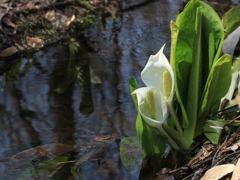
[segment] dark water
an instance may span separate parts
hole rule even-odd
[[[77,39],[78,47],[74,57],[70,57],[69,45],[60,45],[37,53],[31,58],[22,60],[9,71],[0,77],[0,174],[3,179],[17,179],[24,172],[29,173],[28,179],[46,179],[46,171],[33,175],[36,170],[26,171],[40,161],[45,160],[46,156],[50,158],[70,152],[68,161],[73,161],[83,157],[94,148],[99,149],[89,159],[77,167],[78,178],[93,179],[137,179],[139,172],[132,173],[123,166],[119,157],[119,138],[129,136],[136,136],[135,125],[136,112],[129,92],[128,81],[130,77],[135,76],[141,86],[143,86],[139,75],[151,54],[156,54],[163,44],[166,43],[165,54],[169,56],[170,38],[170,20],[174,20],[179,12],[180,1],[172,0],[158,0],[133,8],[127,9],[134,5],[132,1],[124,2],[122,7],[128,10],[123,12],[122,17],[115,20],[107,19],[104,32],[98,23],[91,29],[85,32],[84,37]],[[66,163],[62,168],[61,173],[57,173],[52,179],[68,179],[71,170],[70,163]],[[40,146],[41,151],[35,147]]]

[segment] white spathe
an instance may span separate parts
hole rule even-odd
[[[165,131],[162,126],[162,125],[168,117],[169,113],[168,108],[165,97],[164,96],[159,88],[153,86],[151,87],[143,87],[136,90],[131,94],[136,94],[138,102],[138,110],[141,115],[143,119],[148,125],[157,129],[162,133],[162,135],[166,136],[171,147],[175,148],[176,149],[180,149],[180,148],[176,143]],[[157,119],[152,119],[147,109],[146,98],[147,91],[150,91],[148,90],[152,90],[154,94],[154,98],[156,110],[155,118]]]
[[[159,125],[165,121],[168,117],[168,108],[166,102],[162,93],[159,88],[153,86],[151,87],[143,87],[136,90],[132,93],[137,95],[138,105],[138,109],[140,113],[145,121],[149,126],[155,127],[159,129]],[[145,98],[148,90],[152,90],[154,94],[154,98],[156,110],[156,119],[152,119],[147,109],[146,100]]]
[[[163,55],[163,51],[165,46],[164,44],[162,47],[156,55],[151,55],[145,67],[141,73],[141,76],[142,80],[147,87],[154,86],[160,89],[163,94],[164,92],[164,85],[163,81],[164,71],[168,71],[171,77],[172,82],[168,82],[173,84],[171,86],[171,91],[170,95],[166,100],[166,102],[168,102],[172,101],[173,96],[174,92],[174,73],[172,68],[168,60],[164,54]]]

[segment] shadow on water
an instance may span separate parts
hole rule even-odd
[[[110,19],[105,19],[105,31],[101,31],[101,26],[97,24],[70,44],[54,47],[38,52],[31,58],[21,60],[0,78],[0,115],[0,175],[6,179],[16,179],[20,177],[27,179],[71,179],[71,171],[77,179],[138,179],[139,171],[131,172],[123,166],[119,157],[119,144],[121,137],[130,136],[136,136],[135,125],[136,112],[129,91],[127,82],[130,77],[135,76],[139,83],[143,86],[139,75],[150,55],[156,53],[163,44],[167,44],[165,51],[166,55],[169,54],[170,38],[170,30],[169,26],[170,20],[174,20],[179,11],[179,5],[173,0],[157,0],[123,12],[120,18],[116,18],[114,22]],[[122,5],[123,9],[134,5],[132,1],[124,1]]]

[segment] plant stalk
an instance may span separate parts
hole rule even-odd
[[[177,116],[174,108],[173,103],[172,101],[168,102],[167,101],[167,105],[169,108],[170,113],[174,121],[174,123],[178,131],[182,136],[183,132],[183,131]]]

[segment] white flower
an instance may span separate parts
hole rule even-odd
[[[165,45],[163,45],[159,52],[155,55],[151,55],[146,65],[141,74],[141,76],[142,80],[147,87],[154,86],[158,87],[163,93],[165,95],[166,101],[167,102],[173,101],[172,100],[174,92],[174,74],[171,66],[165,55],[163,54],[163,50]]]
[[[168,111],[168,107],[165,99],[164,96],[159,88],[152,86],[154,87],[146,87],[140,88],[134,91],[133,94],[136,94],[138,102],[138,110],[145,122],[150,126],[158,129],[161,133],[163,135],[168,138],[168,141],[171,146],[172,147],[176,149],[180,149],[178,145],[176,143],[165,131],[162,126],[163,122],[167,120],[169,112]]]
[[[162,122],[168,118],[168,110],[167,105],[162,93],[159,88],[155,87],[144,87],[136,90],[133,93],[137,95],[138,105],[138,109],[143,118],[146,122],[149,125],[158,128],[159,124],[164,123]],[[151,116],[151,112],[149,112],[149,108],[147,102],[147,93],[150,91],[152,91],[154,95],[154,99],[152,101],[155,107],[153,108],[156,108],[151,110],[154,111],[155,111],[155,118],[154,120]]]
[[[157,128],[161,133],[165,135],[168,139],[169,144],[176,149],[179,149],[179,147],[170,137],[163,129],[162,125],[168,118],[169,113],[168,109],[170,108],[170,111],[173,118],[176,126],[180,134],[182,134],[182,130],[172,105],[172,101],[174,92],[174,74],[169,62],[163,53],[164,45],[156,55],[151,55],[146,65],[141,74],[141,77],[144,83],[148,87],[143,87],[138,89],[133,92],[133,94],[136,94],[138,102],[138,110],[144,120],[149,126]]]

